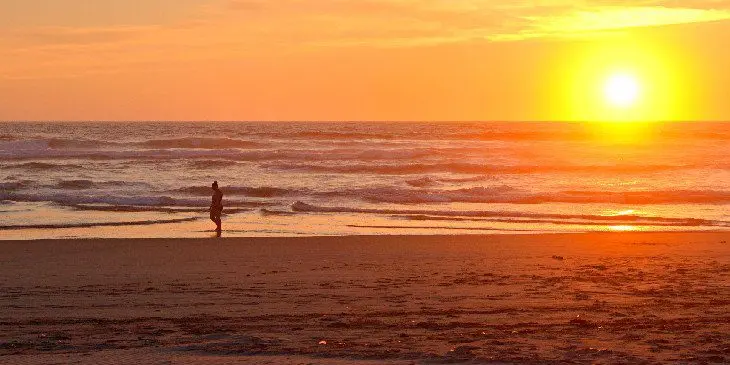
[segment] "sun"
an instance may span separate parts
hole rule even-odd
[[[634,106],[637,102],[640,96],[640,86],[638,80],[632,74],[618,73],[610,76],[606,81],[604,90],[606,101],[612,106],[620,108],[628,108]]]

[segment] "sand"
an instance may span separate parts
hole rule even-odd
[[[17,364],[316,364],[547,363],[650,363],[655,362],[730,363],[730,233],[607,233],[601,234],[465,236],[383,236],[361,237],[22,241],[0,241],[0,363]]]

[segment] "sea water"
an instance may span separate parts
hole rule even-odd
[[[216,225],[208,219],[212,182],[217,179],[224,194],[223,236],[273,236],[383,234],[445,234],[616,231],[667,231],[730,230],[730,123],[573,123],[419,122],[397,123],[355,122],[330,123],[278,122],[123,122],[45,123],[16,122],[0,124],[0,239],[103,237],[206,237]]]

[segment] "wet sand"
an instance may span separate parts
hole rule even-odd
[[[358,237],[25,241],[0,241],[0,363],[27,364],[69,363],[290,364],[408,364],[470,362],[539,363],[640,363],[645,362],[730,363],[730,233],[600,233],[588,234],[469,236],[380,236]]]

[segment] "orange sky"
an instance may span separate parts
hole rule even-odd
[[[509,1],[477,0],[0,0],[0,120],[607,120],[730,120],[730,0],[619,1],[559,0]],[[599,95],[603,82],[616,71],[633,73],[640,82],[643,94],[637,105],[629,110],[614,110]]]

